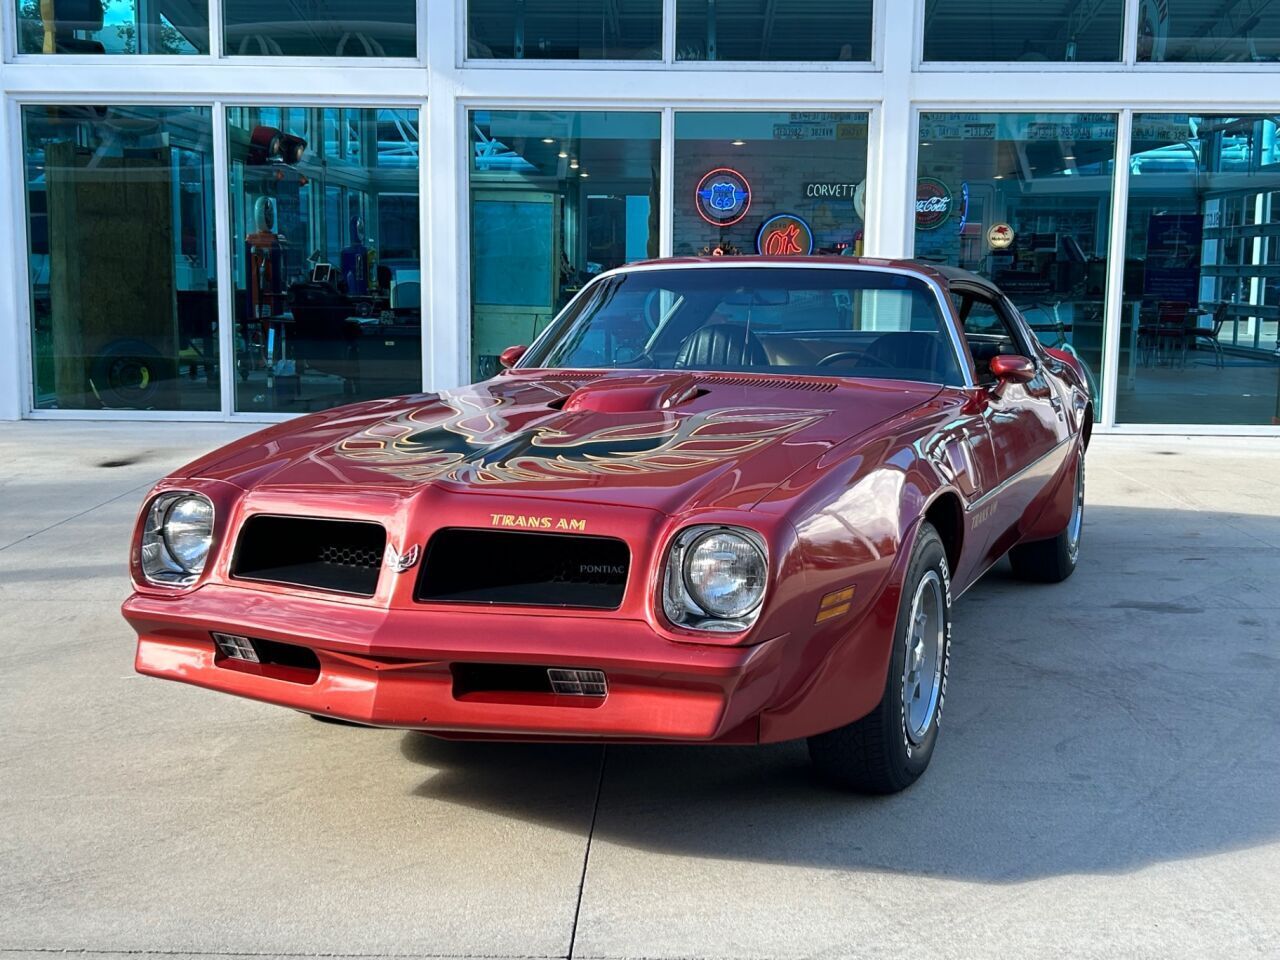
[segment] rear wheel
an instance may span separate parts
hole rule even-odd
[[[1083,450],[1077,459],[1074,497],[1072,511],[1066,527],[1056,537],[1015,546],[1010,552],[1010,560],[1015,576],[1028,581],[1047,583],[1056,583],[1067,579],[1075,569],[1078,560],[1083,524],[1085,484],[1085,466]]]
[[[904,582],[885,690],[875,710],[864,719],[808,739],[810,758],[821,775],[834,783],[862,793],[883,794],[899,792],[912,784],[927,769],[936,743],[949,666],[951,626],[951,600],[949,574],[944,547],[934,527],[926,522],[921,525]]]

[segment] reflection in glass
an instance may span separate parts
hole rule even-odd
[[[915,256],[967,268],[993,280],[1020,310],[1044,344],[1076,353],[1090,370],[1096,399],[1102,353],[1109,230],[1117,122],[1114,114],[971,114],[926,113],[921,116],[916,207]]]
[[[287,3],[277,0],[223,0],[224,24],[224,52],[229,56],[290,56],[367,58],[372,57],[409,58],[416,56],[416,2],[412,0],[293,0]]]
[[[1139,6],[1138,61],[1171,62],[1274,62],[1280,59],[1280,7],[1269,0],[1243,0],[1239,2],[1207,3],[1203,0],[1145,0]]]
[[[689,112],[675,114],[675,168],[674,251],[675,255],[846,254],[861,254],[865,210],[868,115],[863,113],[789,112]]]
[[[780,3],[775,0],[748,0],[742,3],[727,4],[720,0],[677,0],[676,58],[680,60],[735,61],[870,61],[872,52],[872,1],[868,0],[819,0],[803,3]]]
[[[1138,114],[1134,118],[1125,274],[1125,312],[1122,318],[1117,419],[1122,422],[1222,424],[1268,424],[1280,422],[1280,146],[1275,117]]]
[[[31,301],[34,405],[37,409],[214,410],[219,406],[216,312],[211,116],[209,108],[28,106],[22,110]]]
[[[577,0],[568,4],[555,0],[467,0],[468,59],[659,60],[662,56],[662,0]]]
[[[136,0],[17,0],[17,48],[19,53],[119,54],[175,55],[208,53],[209,14],[207,4],[201,0],[163,0],[153,3]]]
[[[228,109],[235,296],[236,408],[242,411],[304,412],[358,400],[418,391],[421,386],[421,272],[418,221],[419,124],[416,110],[245,107]]]
[[[660,114],[639,112],[515,111],[476,111],[471,114],[472,347],[474,376],[482,379],[498,372],[498,355],[509,345],[529,345],[556,312],[593,276],[624,263],[658,256]]]
[[[1029,3],[1016,0],[927,0],[924,31],[924,61],[1034,62],[1115,62],[1120,61],[1125,0],[1094,0],[1085,4],[1076,0],[1037,0]]]
[[[785,270],[745,266],[731,270],[678,268],[624,273],[595,283],[558,318],[551,334],[526,355],[521,364],[529,367],[772,372],[952,384],[963,383],[956,352],[934,293],[920,278],[870,269],[829,270],[798,267]]]

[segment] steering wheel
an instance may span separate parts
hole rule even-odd
[[[844,360],[855,359],[859,359],[865,355],[863,351],[846,350],[833,353],[826,356],[816,364],[820,367],[827,366]]]

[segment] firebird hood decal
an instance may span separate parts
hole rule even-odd
[[[584,431],[571,429],[578,417],[567,414],[513,429],[505,415],[510,402],[502,395],[442,392],[437,406],[412,410],[366,428],[336,445],[338,456],[408,481],[423,482],[440,479],[476,485],[544,482],[705,469],[744,456],[819,422],[830,411],[734,407],[683,414],[657,410],[618,418],[625,422],[601,424],[598,415],[583,421]]]
[[[320,489],[371,497],[435,496],[434,489],[644,508],[667,513],[706,508],[748,509],[802,468],[847,439],[862,434],[931,400],[941,388],[933,385],[849,381],[819,392],[765,376],[706,379],[692,395],[671,385],[690,378],[684,373],[603,374],[529,371],[438,394],[393,398],[319,413],[263,431],[192,463],[177,475],[228,481],[244,489],[290,490],[292,498]]]

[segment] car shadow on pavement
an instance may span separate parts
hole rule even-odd
[[[582,833],[581,806],[546,802],[548,784],[573,780],[600,795],[593,840],[667,853],[847,870],[879,870],[999,883],[1076,873],[1118,872],[1272,842],[1280,835],[1280,754],[1274,748],[1280,729],[1273,693],[1280,683],[1280,649],[1273,630],[1280,607],[1280,538],[1276,518],[1101,506],[1090,509],[1083,564],[1065,584],[1049,587],[1019,583],[1000,565],[956,604],[952,671],[940,741],[931,768],[919,783],[894,798],[866,798],[820,784],[810,772],[803,741],[759,747],[522,744],[442,741],[412,732],[402,739],[403,755],[431,771],[416,791],[420,796]]]

